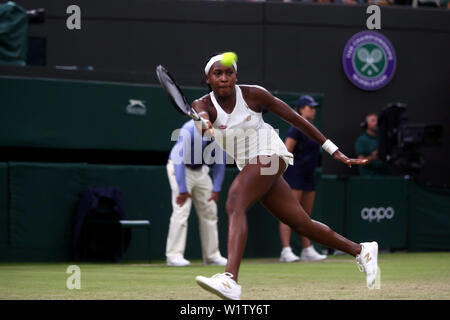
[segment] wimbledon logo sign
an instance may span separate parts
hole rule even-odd
[[[396,59],[395,52],[389,40],[378,32],[365,31],[355,34],[347,43],[343,52],[343,65],[345,73],[351,82],[358,87],[365,90],[377,90],[387,85],[394,75],[396,67]]]

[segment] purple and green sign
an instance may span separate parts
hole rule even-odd
[[[344,71],[351,82],[356,86],[364,90],[377,90],[388,84],[394,75],[396,68],[396,57],[394,49],[388,39],[378,32],[366,31],[355,34],[346,44],[343,53],[342,59]]]

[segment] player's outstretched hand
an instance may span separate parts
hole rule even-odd
[[[341,162],[345,164],[346,164],[350,169],[352,165],[364,165],[369,161],[366,159],[355,159],[349,158],[343,154],[343,153],[338,150],[333,153],[333,155],[334,159]]]

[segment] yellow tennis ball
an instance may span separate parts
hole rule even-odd
[[[232,52],[226,52],[222,54],[222,57],[221,64],[228,67],[233,65],[234,62],[237,62],[237,57],[236,53]]]

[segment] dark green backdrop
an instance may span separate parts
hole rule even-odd
[[[12,163],[0,163],[0,261],[70,261],[71,232],[76,210],[82,191],[87,187],[116,186],[122,190],[125,209],[130,219],[148,219],[151,223],[151,241],[150,256],[153,261],[164,259],[165,243],[171,210],[170,199],[170,190],[165,166],[112,166],[77,163],[68,164],[46,163]],[[334,176],[322,176],[318,181],[317,200],[313,210],[313,218],[327,224],[335,230],[355,241],[378,241],[381,249],[436,250],[448,250],[450,246],[450,198],[447,190],[426,189],[402,178],[379,178],[376,182],[356,177],[344,179]],[[248,211],[249,235],[244,257],[277,257],[280,252],[278,222],[260,204],[256,204]],[[226,192],[233,179],[238,172],[236,168],[227,168],[219,205],[219,235],[221,252],[226,256],[227,217],[225,211]],[[144,229],[133,229],[131,245],[124,260],[145,260],[149,257],[147,235]],[[193,208],[189,220],[186,259],[201,259],[201,254],[196,215]],[[361,218],[361,207],[383,207],[392,206],[395,210],[394,218],[369,222]],[[292,235],[292,245],[296,251],[300,250],[299,237]]]
[[[0,147],[34,147],[38,154],[42,148],[57,150],[78,150],[159,151],[169,152],[174,143],[170,138],[172,131],[189,119],[176,112],[159,86],[116,83],[11,77],[0,77]],[[165,240],[171,211],[170,204],[170,189],[164,167],[152,165],[96,165],[85,163],[73,163],[68,159],[68,163],[15,162],[0,163],[0,186],[2,190],[0,200],[0,259],[5,260],[70,260],[69,252],[73,219],[81,193],[86,187],[117,186],[122,190],[126,209],[130,219],[149,219],[151,223],[151,256],[156,260],[164,257]],[[260,213],[264,210],[258,204],[249,213],[251,236],[246,254],[253,256],[268,256],[278,251],[277,224],[272,216]],[[224,210],[227,190],[237,172],[237,168],[228,168],[220,201],[220,241],[222,253],[226,254],[226,236],[227,222]],[[133,240],[125,258],[130,259],[146,258],[147,243],[145,229],[133,230]],[[192,213],[187,251],[186,257],[198,257],[200,253],[196,216]],[[284,137],[289,125],[272,114],[265,114],[265,119]],[[206,94],[206,88],[182,87],[189,101]],[[277,96],[293,107],[300,94],[273,92]],[[324,100],[323,94],[310,93],[321,104]],[[139,100],[143,105],[136,105],[130,109],[131,100]],[[320,107],[315,124],[320,127]]]
[[[188,118],[180,115],[171,105],[164,91],[157,85],[140,85],[87,81],[75,81],[56,79],[42,79],[0,76],[0,147],[30,147],[76,149],[153,151],[169,151],[173,143],[170,138],[173,130],[180,127]],[[283,137],[289,125],[272,114],[266,114],[265,118]],[[191,101],[207,93],[206,88],[182,87],[187,99]],[[281,93],[273,93],[290,105],[294,105],[300,93]],[[135,105],[129,112],[130,100],[140,100],[144,107]],[[319,93],[312,93],[319,103],[323,103],[324,95]],[[320,107],[316,124],[320,125]]]
[[[0,147],[37,147],[36,152],[41,148],[64,149],[120,150],[169,151],[174,142],[170,140],[170,134],[186,120],[173,109],[161,89],[157,86],[81,81],[0,77]],[[82,191],[89,186],[117,186],[122,190],[126,210],[130,219],[148,219],[151,223],[151,259],[163,259],[170,212],[170,190],[164,165],[96,165],[83,163],[2,162],[0,166],[0,261],[64,261],[70,259],[69,251],[74,214]],[[313,218],[328,224],[334,229],[356,241],[377,240],[382,248],[407,248],[413,250],[448,250],[450,246],[450,198],[447,191],[425,189],[401,178],[381,178],[377,180],[320,175],[320,168],[317,172],[318,182],[317,199],[313,212]],[[280,250],[278,223],[261,205],[257,204],[248,211],[249,235],[245,257],[278,257]],[[224,210],[227,190],[238,170],[228,167],[219,204],[219,234],[221,252],[226,255],[227,216]],[[148,255],[146,233],[142,230],[133,230],[133,240],[125,260],[147,259]],[[376,208],[389,206],[395,208],[395,217],[388,221],[368,222],[360,218],[362,207]],[[196,215],[191,213],[186,258],[201,258]],[[289,125],[267,113],[264,119],[280,131],[280,135],[283,139]],[[205,89],[182,87],[190,101],[206,93]],[[300,93],[273,93],[292,106]],[[146,108],[135,106],[132,113],[126,112],[131,100],[142,100]],[[296,251],[300,249],[299,238],[293,234],[293,246]],[[322,108],[319,109],[316,125],[320,128]],[[312,94],[323,105],[323,94]]]

